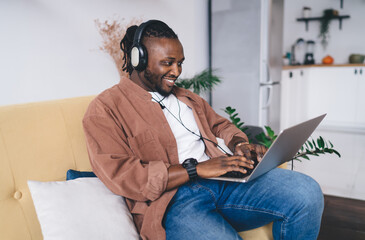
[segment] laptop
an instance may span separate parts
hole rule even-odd
[[[259,177],[264,174],[282,164],[292,159],[299,150],[324,118],[327,115],[325,114],[319,116],[296,125],[286,129],[281,132],[276,139],[272,144],[261,160],[250,174],[243,177],[224,177],[224,176],[212,178],[211,179],[228,181],[241,182],[248,182]]]

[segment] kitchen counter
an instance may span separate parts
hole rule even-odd
[[[316,64],[314,65],[285,65],[281,68],[284,70],[297,69],[303,68],[320,67],[365,67],[365,64]]]

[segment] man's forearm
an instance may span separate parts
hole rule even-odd
[[[172,189],[176,188],[184,184],[189,181],[189,176],[185,168],[183,168],[181,164],[177,165],[173,165],[169,167],[168,172],[168,183],[166,189],[168,191]]]

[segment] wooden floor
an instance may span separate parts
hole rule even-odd
[[[325,196],[325,206],[322,221],[321,228],[318,240],[365,240],[365,201],[343,198],[331,196]]]

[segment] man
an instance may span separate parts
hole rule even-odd
[[[256,153],[258,162],[266,150],[263,146],[249,144],[246,135],[226,119],[215,113],[206,101],[190,91],[176,87],[174,83],[181,73],[184,56],[183,48],[176,34],[163,22],[152,20],[141,25],[129,27],[121,43],[121,47],[125,55],[124,69],[129,73],[130,78],[122,78],[120,83],[103,92],[92,101],[85,115],[83,122],[91,164],[95,173],[106,186],[118,195],[124,196],[142,239],[241,239],[236,232],[255,228],[273,222],[273,234],[275,239],[317,239],[323,207],[323,195],[317,183],[308,176],[287,170],[275,169],[249,183],[239,183],[210,180],[210,178],[219,176],[231,171],[246,173],[247,169],[253,169],[254,159],[250,152]],[[221,151],[217,143],[216,137],[222,138],[235,155],[229,156]]]

